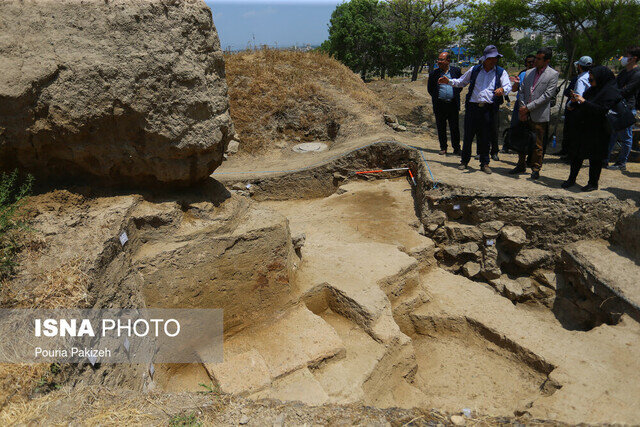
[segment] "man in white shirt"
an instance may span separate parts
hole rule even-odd
[[[474,66],[459,79],[450,79],[444,76],[439,79],[438,84],[448,84],[460,88],[471,84],[467,95],[463,145],[461,163],[458,169],[463,170],[467,169],[471,156],[471,148],[474,137],[478,136],[477,141],[480,158],[481,170],[488,174],[492,173],[489,167],[490,157],[490,148],[495,117],[498,113],[499,106],[504,102],[504,95],[511,91],[511,84],[507,72],[497,65],[498,59],[502,56],[494,45],[486,46],[480,65]]]

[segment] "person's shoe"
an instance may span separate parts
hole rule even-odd
[[[439,153],[439,155],[446,155],[447,151],[445,150],[440,150]]]
[[[566,180],[561,184],[561,188],[566,189],[567,189],[575,185],[577,183],[574,181],[570,180]]]
[[[622,164],[620,164],[616,163],[607,169],[614,170],[626,171],[626,165]]]
[[[536,180],[540,178],[540,174],[539,171],[533,171],[531,174],[531,178],[532,180]]]
[[[480,170],[487,174],[492,174],[492,171],[488,165],[481,165]]]
[[[510,171],[509,172],[510,175],[515,175],[523,173],[526,171],[526,168],[520,166],[516,166],[515,168]]]
[[[492,156],[491,154],[491,159],[495,161],[499,161],[500,160],[498,154],[493,154]]]
[[[461,154],[461,150],[459,149],[454,149],[453,154],[453,155],[458,156],[462,155]]]
[[[459,170],[463,171],[468,169],[468,165],[464,163],[460,163],[458,167]]]
[[[593,191],[598,190],[598,186],[590,183],[587,184],[587,185],[581,188],[581,191],[584,192],[589,192]]]

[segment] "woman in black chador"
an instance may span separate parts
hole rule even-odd
[[[571,160],[570,178],[562,184],[562,188],[568,188],[574,185],[584,159],[589,159],[589,180],[587,185],[582,187],[582,191],[590,191],[597,190],[603,162],[607,156],[611,130],[606,113],[618,103],[622,96],[617,86],[613,72],[605,66],[596,66],[590,71],[589,80],[591,87],[585,91],[584,96],[573,94],[569,108],[576,111],[575,129],[578,147]]]

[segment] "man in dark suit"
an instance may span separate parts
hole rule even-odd
[[[451,85],[438,83],[439,78],[445,76],[450,79],[455,79],[460,78],[462,74],[460,68],[454,66],[450,66],[451,56],[450,52],[442,52],[439,56],[437,61],[438,67],[430,73],[428,81],[428,91],[432,98],[433,107],[435,116],[440,146],[440,154],[444,156],[447,152],[447,132],[446,127],[448,121],[451,135],[451,143],[454,155],[460,155],[460,137],[459,122],[460,96],[461,88],[455,88]]]

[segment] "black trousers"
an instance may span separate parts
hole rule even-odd
[[[562,147],[561,152],[568,155],[572,158],[577,155],[576,132],[575,125],[576,127],[575,118],[575,111],[565,110],[565,118],[564,123],[563,134]]]
[[[493,118],[493,126],[491,136],[491,155],[495,155],[499,153],[499,127],[500,115],[497,110]]]
[[[601,173],[603,164],[603,156],[599,155],[591,155],[589,158],[589,179],[588,183],[597,187]],[[583,163],[585,157],[578,154],[571,159],[569,181],[575,182]]]
[[[464,127],[464,136],[461,163],[466,164],[470,162],[473,139],[477,136],[477,151],[480,157],[480,165],[488,165],[490,161],[490,153],[492,142],[492,137],[497,123],[495,119],[498,113],[493,104],[486,104],[482,107],[478,104],[469,102],[466,107],[466,111]]]
[[[451,145],[454,151],[460,150],[459,111],[455,102],[443,102],[439,100],[435,100],[434,111],[439,141],[441,150],[447,150],[447,123],[448,121],[451,137]]]

